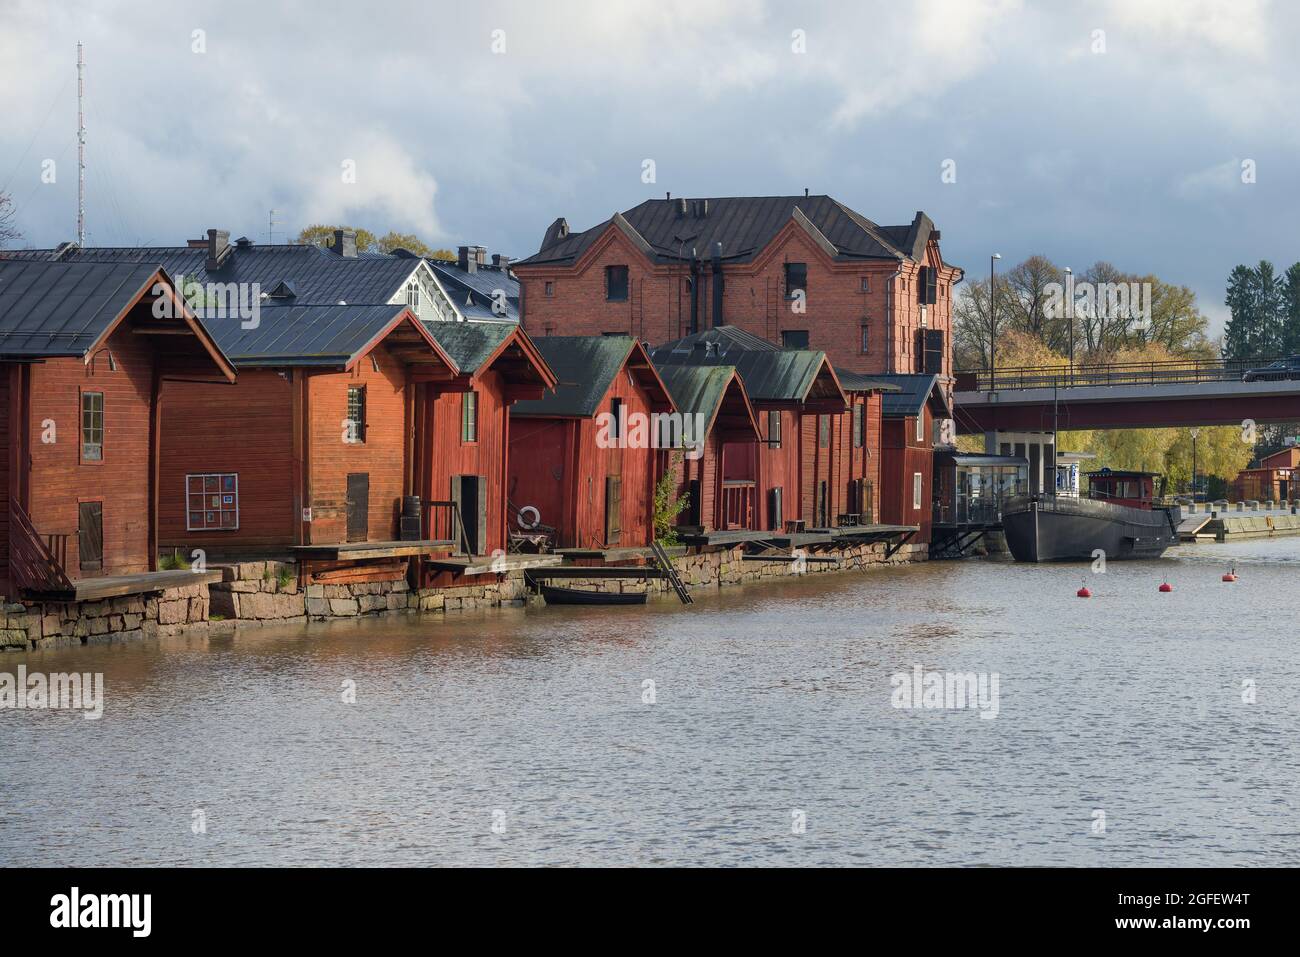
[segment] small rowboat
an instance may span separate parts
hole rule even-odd
[[[647,592],[627,593],[615,593],[562,587],[543,584],[540,587],[547,604],[588,605],[633,605],[646,604]]]

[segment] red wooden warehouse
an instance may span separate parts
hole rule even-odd
[[[418,385],[415,422],[416,452],[415,488],[425,501],[445,500],[453,502],[464,532],[454,535],[456,550],[481,557],[508,548],[508,516],[505,491],[509,459],[510,407],[519,400],[540,400],[557,380],[533,341],[513,322],[430,322],[425,327],[460,370],[451,381]]]
[[[929,543],[933,521],[935,452],[936,440],[935,421],[952,417],[942,384],[936,375],[888,375],[881,378],[899,387],[900,391],[884,396],[882,408],[883,424],[882,455],[882,521],[889,523],[919,527],[913,542]]]
[[[734,366],[662,365],[656,368],[668,388],[681,419],[664,445],[669,448],[669,466],[677,473],[679,494],[688,503],[678,517],[679,526],[700,531],[758,529],[759,515],[757,485],[760,431],[754,409]]]
[[[653,492],[660,455],[653,438],[652,414],[673,412],[672,400],[640,342],[626,336],[551,337],[536,340],[537,347],[559,380],[554,392],[544,398],[517,403],[512,410],[507,493],[512,510],[528,523],[553,528],[556,546],[590,549],[648,546],[653,537]]]
[[[97,579],[151,572],[156,567],[161,463],[160,398],[162,383],[178,378],[231,382],[236,371],[209,334],[177,296],[169,276],[157,265],[115,263],[0,262],[0,440],[3,444],[0,516],[0,587],[9,598],[20,594],[71,599],[92,597]]]
[[[852,387],[847,390],[822,351],[778,348],[736,327],[720,326],[655,348],[653,356],[661,368],[677,365],[734,365],[758,414],[762,440],[756,448],[757,529],[780,530],[791,522],[802,522],[806,528],[825,528],[847,523],[870,524],[876,517],[874,485],[879,482],[880,394],[895,387],[863,376],[846,375]]]
[[[161,538],[164,546],[203,549],[212,557],[284,554],[294,546],[330,546],[312,558],[343,558],[346,544],[397,541],[403,497],[414,494],[416,389],[421,382],[450,383],[459,376],[459,369],[407,307],[388,305],[263,306],[254,329],[234,318],[208,318],[204,321],[240,372],[234,386],[179,382],[167,387],[162,426]]]

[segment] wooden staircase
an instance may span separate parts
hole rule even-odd
[[[682,581],[663,546],[658,540],[653,540],[650,546],[656,565],[664,574],[672,586],[675,592],[683,604],[693,604],[693,598]]]
[[[67,541],[67,534],[51,535],[43,539],[34,527],[25,509],[16,502],[10,501],[9,552],[10,573],[15,585],[27,591],[39,593],[66,593],[76,591],[65,570]]]

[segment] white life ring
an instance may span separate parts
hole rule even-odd
[[[540,523],[540,512],[536,507],[529,505],[519,509],[517,513],[517,523],[522,530],[529,531],[537,528]],[[530,522],[525,522],[525,514],[530,512],[532,517]]]

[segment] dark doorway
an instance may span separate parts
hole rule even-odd
[[[465,546],[471,555],[482,555],[487,553],[487,499],[486,478],[478,475],[459,475],[452,477],[452,500],[457,504],[463,525]]]
[[[619,543],[621,538],[621,476],[607,476],[606,483],[605,510],[605,536],[607,545],[614,545]]]
[[[347,516],[347,542],[367,541],[368,536],[369,473],[348,473],[347,478],[346,512]]]
[[[816,490],[816,498],[814,510],[817,527],[822,528],[829,527],[828,516],[827,485],[826,481],[822,480],[817,483]]]
[[[79,562],[81,573],[102,571],[103,559],[102,501],[79,503],[78,539],[79,543]]]

